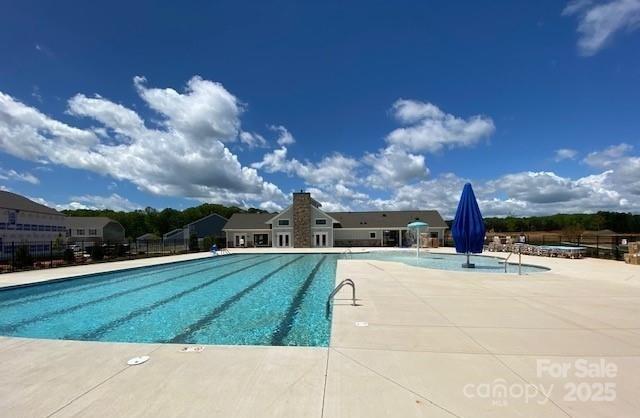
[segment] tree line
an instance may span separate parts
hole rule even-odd
[[[233,206],[226,206],[218,204],[204,204],[182,210],[167,208],[160,211],[150,207],[144,209],[129,212],[109,210],[96,210],[82,209],[61,211],[67,216],[100,217],[107,217],[119,222],[124,227],[127,238],[133,239],[146,233],[153,233],[160,236],[177,228],[181,228],[194,221],[214,213],[218,214],[228,219],[235,213],[267,213],[262,209],[251,208],[246,210]]]
[[[640,233],[640,215],[635,215],[630,213],[612,212],[601,211],[593,214],[559,214],[547,216],[517,217],[512,216],[501,218],[484,218],[486,230],[496,232],[516,232],[520,231],[524,232],[545,231],[576,230],[590,230],[595,231],[607,229],[619,233]]]

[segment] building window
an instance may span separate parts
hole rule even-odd
[[[430,232],[430,238],[439,238],[439,236],[438,232]]]
[[[327,224],[327,220],[325,219],[316,219],[315,222],[316,225],[325,225]]]
[[[88,231],[88,235],[91,236],[96,236],[97,234],[97,229],[89,229]]]
[[[289,226],[289,220],[287,219],[282,219],[278,221],[278,225],[281,226]]]
[[[370,238],[372,239],[376,239],[376,232],[370,232],[369,235],[370,233]]]
[[[76,229],[76,235],[80,236],[84,235],[84,229]]]
[[[10,211],[8,214],[8,224],[12,224],[11,225],[16,223],[16,212]]]

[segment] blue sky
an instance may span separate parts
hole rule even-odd
[[[464,182],[472,181],[485,215],[522,215],[605,210],[636,211],[640,203],[640,159],[638,151],[640,76],[640,0],[578,1],[414,2],[214,2],[116,2],[19,2],[4,7],[0,20],[0,186],[59,208],[76,207],[127,209],[150,206],[184,208],[205,201],[277,210],[287,205],[291,191],[306,188],[330,210],[436,208],[451,216]]]

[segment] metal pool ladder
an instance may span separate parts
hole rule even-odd
[[[351,259],[353,258],[353,254],[350,248],[347,248],[342,254],[345,259],[349,258]]]
[[[218,249],[219,255],[229,255],[233,254],[226,248],[223,248],[219,250]]]
[[[521,253],[519,249],[517,252],[519,258],[518,265],[518,275],[521,275],[521,268],[522,266]],[[512,251],[511,250],[509,254],[504,260],[505,273],[507,273],[508,259],[512,256],[514,252]]]
[[[328,298],[326,305],[326,315],[328,316],[331,311],[331,302],[337,293],[345,286],[351,286],[352,290],[352,306],[357,306],[356,299],[356,289],[355,284],[352,279],[347,278],[340,282],[336,287],[331,293]]]

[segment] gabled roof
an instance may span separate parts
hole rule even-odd
[[[106,217],[67,217],[66,220],[68,227],[73,229],[78,228],[89,228],[102,229],[108,224],[112,222],[119,224],[118,222],[110,218]]]
[[[421,211],[386,211],[364,212],[332,212],[327,214],[340,222],[340,227],[345,228],[405,228],[410,222],[420,221],[428,223],[430,227],[443,228],[448,228],[447,224],[436,210],[423,210]]]
[[[184,228],[178,228],[164,234],[164,235],[162,236],[166,238],[179,233],[184,233]]]
[[[422,211],[387,211],[365,212],[326,212],[327,215],[339,222],[338,228],[406,228],[407,224],[416,221],[422,221],[428,223],[430,227],[439,228],[449,228],[438,212],[434,210],[424,210]],[[228,221],[223,230],[264,229],[269,229],[269,221],[274,218],[275,214],[259,214],[235,213]]]
[[[274,214],[264,213],[234,213],[223,228],[223,230],[238,229],[269,229],[268,221],[273,218]]]
[[[157,235],[152,233],[146,233],[136,238],[136,240],[143,240],[141,241],[150,240],[158,240],[161,238]]]
[[[228,219],[216,213],[212,213],[199,219],[192,222],[186,225],[185,224],[185,228],[188,228],[189,226],[200,222],[211,217],[217,217],[224,221],[228,221],[226,220]]]
[[[292,209],[293,205],[289,205],[288,207],[281,211],[282,212],[272,214],[272,216],[265,222],[268,224],[273,224],[276,219],[280,216],[286,213],[291,209]]]
[[[9,209],[29,211],[34,212],[53,215],[64,216],[63,214],[51,208],[33,201],[23,196],[7,191],[0,191],[0,208]]]

